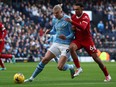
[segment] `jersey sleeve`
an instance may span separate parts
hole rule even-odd
[[[72,19],[72,24],[79,28],[80,29],[85,30],[88,25],[89,22],[90,24],[90,20],[88,15],[86,13],[86,16],[85,14],[81,20],[80,19],[81,23],[77,23],[76,21],[73,21],[73,16]]]
[[[54,24],[55,26],[56,20],[57,19],[53,17],[52,22],[52,28],[49,33],[52,35],[56,34],[56,30]]]
[[[70,39],[70,38],[74,37],[74,33],[71,26],[72,26],[69,22],[68,27],[70,33],[67,37],[66,35],[66,39]]]
[[[51,36],[52,35],[56,34],[56,31],[55,26],[53,26],[51,31],[50,32]]]

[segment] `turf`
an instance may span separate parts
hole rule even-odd
[[[14,74],[18,72],[23,73],[25,77],[25,78],[29,78],[32,73],[35,69],[38,63],[36,62],[31,63],[31,62],[29,63],[19,63],[13,64],[9,63],[5,63],[5,65],[7,68],[8,69],[4,71],[0,71],[0,87],[116,87],[116,62],[104,62],[104,63],[107,67],[112,77],[112,81],[107,83],[103,82],[104,78],[104,76],[102,72],[99,68],[97,64],[95,63],[81,63],[82,69],[83,67],[84,72],[82,73],[77,77],[76,77],[73,79],[70,78],[70,74],[69,71],[59,71],[57,68],[57,64],[53,62],[50,62],[40,74],[36,77],[34,81],[30,83],[16,84],[14,83],[13,78]]]

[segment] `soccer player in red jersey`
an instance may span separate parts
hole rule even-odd
[[[72,23],[73,30],[75,31],[75,38],[70,45],[70,49],[71,55],[74,61],[75,58],[77,58],[76,52],[75,51],[80,49],[83,48],[85,49],[90,56],[92,56],[92,57],[94,60],[99,66],[103,72],[105,76],[105,80],[104,81],[106,82],[111,80],[111,77],[107,70],[106,66],[104,65],[100,59],[97,54],[97,50],[93,41],[92,38],[90,30],[90,19],[88,15],[89,14],[84,13],[83,10],[83,4],[79,2],[75,4],[73,8],[74,8],[75,12],[75,14],[70,18],[68,18],[65,20],[71,23]],[[78,71],[76,72],[75,72],[74,76],[77,76],[78,75]],[[77,66],[79,62],[76,63],[77,62],[73,62],[75,63],[76,66],[77,63]]]
[[[2,54],[2,51],[4,47],[5,42],[4,39],[6,35],[7,32],[3,24],[0,22],[0,63],[1,67],[0,70],[6,70],[6,69],[3,62],[2,62],[1,58],[6,58],[4,59],[11,58],[13,63],[15,63],[15,59],[14,55],[8,54]]]

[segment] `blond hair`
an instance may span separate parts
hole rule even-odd
[[[57,4],[59,5],[56,5],[53,7],[53,11],[62,11],[62,4]]]

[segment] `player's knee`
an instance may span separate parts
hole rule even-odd
[[[75,51],[75,48],[72,46],[69,47],[70,51],[71,52]]]

